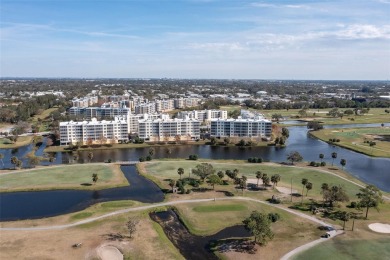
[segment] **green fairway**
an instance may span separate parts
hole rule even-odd
[[[343,185],[346,189],[349,196],[354,197],[359,190],[358,186],[345,180],[324,172],[317,170],[321,168],[302,168],[272,164],[252,164],[240,162],[228,162],[222,163],[210,161],[217,172],[220,171],[239,169],[239,176],[245,175],[250,179],[255,179],[256,171],[260,171],[270,176],[274,174],[278,174],[281,176],[281,180],[278,185],[279,186],[290,187],[292,182],[293,188],[301,192],[302,188],[301,179],[306,178],[313,183],[313,188],[309,193],[310,197],[322,198],[320,186],[321,187],[322,183],[327,183],[331,185]],[[177,173],[177,169],[180,167],[184,169],[184,175],[181,177],[189,177],[190,169],[194,169],[196,165],[202,162],[186,161],[182,161],[156,161],[144,164],[147,176],[151,176],[160,185],[164,183],[164,179],[172,178],[173,179],[179,179],[179,175]],[[365,185],[357,180],[353,180],[359,183]],[[325,171],[328,167],[322,167]],[[228,178],[226,175],[225,177],[226,181]],[[215,189],[218,189],[218,184]],[[260,184],[262,183],[260,179]]]
[[[339,238],[335,238],[312,248],[308,250],[293,257],[293,259],[297,260],[302,259],[307,259],[326,260],[330,259],[345,260],[368,260],[366,259],[385,260],[390,259],[390,238],[386,238],[373,240],[343,240]]]
[[[291,119],[300,118],[298,119],[317,120],[321,121],[327,124],[345,124],[368,123],[383,123],[390,122],[390,115],[385,112],[385,108],[371,108],[367,114],[359,115],[352,115],[348,116],[346,115],[341,118],[339,117],[332,117],[327,115],[331,108],[324,109],[307,109],[307,115],[303,117],[300,116],[299,111],[302,109],[283,109],[263,110],[248,109],[250,110],[259,112],[263,114],[270,120],[273,114],[280,114],[284,117]],[[230,111],[239,110],[243,107],[231,105],[233,106],[221,106],[220,109]],[[340,108],[339,111],[344,111],[349,109],[353,110],[355,108]]]
[[[244,205],[240,204],[228,204],[226,205],[203,205],[195,207],[192,209],[196,212],[217,212],[236,211],[240,211],[248,209]]]
[[[71,165],[55,167],[49,167],[37,169],[26,170],[0,175],[0,191],[5,192],[27,190],[45,190],[69,188],[72,189],[101,189],[111,187],[122,186],[129,185],[121,170],[116,165],[86,164],[84,165]],[[92,174],[97,172],[99,180],[94,184],[92,181]]]
[[[390,157],[390,142],[380,138],[383,137],[389,138],[390,134],[390,127],[379,127],[377,128],[361,128],[339,129],[325,129],[318,131],[311,131],[310,134],[326,142],[329,142],[329,139],[338,139],[340,142],[333,142],[333,144],[353,150],[362,153],[372,156],[383,157]],[[370,142],[375,142],[375,146],[370,146]]]

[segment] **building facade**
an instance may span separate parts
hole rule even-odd
[[[227,119],[227,111],[223,110],[195,110],[191,111],[184,111],[178,112],[177,117],[177,118],[182,119],[186,118],[186,117],[198,120],[203,122],[213,120],[211,119],[216,119],[220,118],[221,119]]]
[[[123,141],[128,140],[129,127],[126,118],[116,117],[114,120],[110,121],[103,120],[99,122],[95,117],[90,121],[76,122],[72,121],[66,122],[60,122],[60,141],[61,145],[67,145],[80,143],[85,144],[95,144],[116,143],[119,141]]]
[[[270,138],[272,133],[272,122],[268,120],[261,118],[254,118],[252,119],[215,119],[211,120],[210,135],[216,137],[259,137]]]
[[[184,140],[194,140],[200,138],[200,126],[201,122],[197,120],[188,118],[184,119],[170,119],[167,117],[163,116],[163,118],[153,120],[149,119],[143,120],[139,120],[139,130],[138,134],[141,139],[152,141],[161,141]]]

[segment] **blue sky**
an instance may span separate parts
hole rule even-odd
[[[65,77],[186,78],[269,79],[330,79],[385,80],[390,78],[390,0],[271,1],[219,0],[142,0],[0,0],[0,40],[1,46],[0,77]]]

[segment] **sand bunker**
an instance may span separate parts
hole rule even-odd
[[[373,223],[373,224],[368,225],[369,228],[374,231],[380,233],[384,233],[389,234],[390,232],[390,224],[377,223]]]
[[[282,187],[276,186],[275,188],[281,193],[289,195],[291,195],[291,188]],[[298,191],[294,189],[292,191],[293,195],[294,194],[298,193]]]
[[[101,260],[123,260],[123,256],[122,254],[116,247],[107,245],[109,246],[103,246],[99,247],[97,251],[99,256]]]

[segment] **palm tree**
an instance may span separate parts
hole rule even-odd
[[[302,199],[301,204],[303,201],[303,195],[304,189],[307,183],[308,183],[308,179],[304,178],[303,178],[301,182],[302,186],[303,184],[302,193]]]
[[[97,173],[93,173],[92,176],[92,180],[95,184],[98,180],[98,174]]]
[[[12,156],[11,158],[11,162],[14,166],[14,169],[16,169],[16,166],[18,159],[16,156]]]
[[[321,161],[321,163],[324,157],[324,154],[320,153],[322,154],[319,154],[319,157]]]
[[[308,191],[312,189],[313,185],[311,182],[307,182],[305,186],[307,190],[306,197],[308,195]]]
[[[343,222],[343,230],[345,230],[345,226],[346,222],[350,220],[351,216],[351,213],[349,212],[343,211],[342,213],[341,211],[340,220],[344,221]]]
[[[266,185],[268,185],[270,181],[270,179],[265,172],[262,177],[262,179],[264,187],[266,187]]]
[[[345,159],[341,159],[340,163],[342,166],[342,170],[346,164],[346,160]]]
[[[257,171],[256,174],[257,182],[257,186],[258,188],[259,180],[262,179],[263,173],[261,171]]]
[[[52,155],[50,155],[48,160],[49,160],[50,163],[53,163],[54,162],[56,158]]]
[[[329,189],[329,185],[327,183],[323,183],[321,186],[321,192],[323,196],[323,208],[325,205],[325,201],[326,193]]]
[[[152,158],[155,152],[154,148],[150,148],[149,150],[149,154]]]
[[[172,189],[172,193],[173,191],[173,190],[176,184],[176,181],[174,180],[170,180],[169,185]]]
[[[184,173],[184,169],[182,168],[178,168],[178,171],[177,171],[180,177],[181,180],[181,175],[185,174]]]
[[[91,164],[91,162],[93,158],[93,152],[89,152],[88,155],[89,161]]]
[[[333,167],[334,159],[338,158],[337,157],[337,153],[335,152],[334,151],[331,155],[332,159],[333,157],[332,163],[332,165]]]
[[[274,174],[276,175],[272,175],[271,178],[271,182],[272,182],[274,186],[272,187],[275,187],[275,183],[277,187],[277,184],[280,180],[280,175],[278,174]]]
[[[4,161],[3,163],[4,154],[0,153],[0,158],[2,165],[3,169],[4,167]]]

